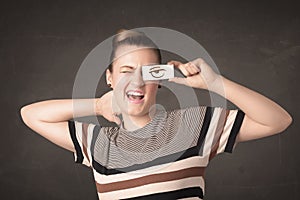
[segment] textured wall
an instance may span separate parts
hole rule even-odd
[[[86,167],[74,164],[72,153],[57,147],[27,128],[21,120],[19,110],[23,105],[42,100],[53,99],[71,98],[73,83],[77,70],[86,56],[94,47],[121,28],[132,28],[150,26],[170,28],[184,33],[196,40],[208,51],[224,76],[263,94],[283,106],[294,118],[293,124],[282,134],[262,139],[239,144],[233,154],[224,154],[217,157],[210,163],[206,175],[206,199],[257,200],[261,199],[283,200],[293,200],[300,199],[299,188],[300,175],[299,140],[299,91],[300,23],[299,6],[296,1],[265,2],[219,1],[122,1],[118,3],[114,1],[53,1],[10,1],[2,2],[0,8],[0,51],[1,123],[0,180],[0,191],[1,199],[47,199],[97,199],[96,192],[91,171]],[[107,90],[100,87],[99,93]]]

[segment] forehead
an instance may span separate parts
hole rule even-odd
[[[154,50],[146,47],[140,47],[136,46],[124,45],[125,46],[120,46],[117,50],[115,56],[114,64],[115,66],[128,65],[141,65],[152,64],[156,64],[159,62],[158,57]]]

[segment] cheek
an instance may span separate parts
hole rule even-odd
[[[128,84],[130,79],[129,76],[123,75],[118,75],[120,76],[116,76],[114,77],[112,82],[113,82],[114,89],[119,89],[123,88]]]
[[[158,84],[149,84],[147,88],[147,93],[154,94],[152,95],[151,96],[151,97],[156,98],[156,94],[158,86]]]

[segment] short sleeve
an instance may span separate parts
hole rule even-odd
[[[75,161],[76,163],[80,163],[85,165],[89,167],[91,166],[91,157],[92,159],[91,152],[91,148],[93,140],[94,132],[97,131],[98,126],[94,124],[90,123],[81,122],[73,120],[68,120],[68,126],[70,134],[70,136],[74,145],[76,152],[74,153]]]
[[[236,138],[238,134],[244,118],[245,113],[239,109],[227,109],[220,107],[207,107],[206,114],[206,118],[203,122],[208,124],[207,137],[211,139],[210,143],[211,145],[211,156],[215,156],[217,154],[224,152],[232,153],[235,148],[237,143]]]

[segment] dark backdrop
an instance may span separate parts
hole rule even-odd
[[[77,70],[84,59],[93,48],[121,28],[131,28],[151,26],[168,28],[183,32],[199,42],[210,54],[224,76],[263,94],[283,106],[294,118],[293,124],[281,134],[261,139],[238,144],[233,154],[222,154],[212,160],[206,172],[206,199],[255,200],[263,199],[282,200],[293,200],[300,199],[299,188],[300,173],[299,140],[299,61],[300,45],[299,6],[296,1],[247,1],[156,1],[52,1],[1,1],[0,24],[1,114],[0,189],[1,199],[73,199],[97,199],[96,192],[91,171],[88,167],[75,164],[71,153],[52,144],[26,127],[21,120],[19,111],[23,105],[47,99],[71,98],[73,83]]]

